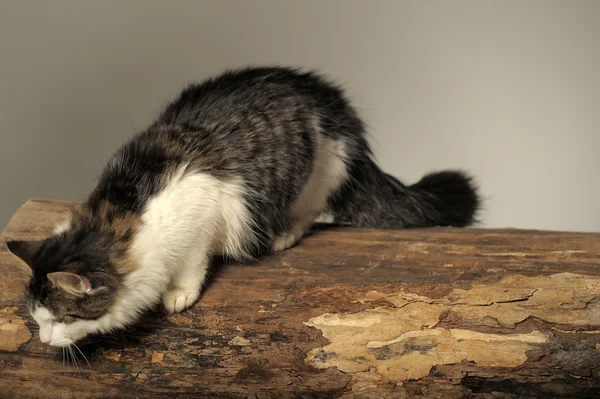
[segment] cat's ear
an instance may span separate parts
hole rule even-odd
[[[35,255],[41,246],[44,240],[36,241],[26,241],[10,240],[9,238],[6,242],[9,251],[18,257],[26,263],[29,267],[33,269],[33,259]]]
[[[53,287],[59,288],[68,293],[76,296],[80,296],[91,291],[92,287],[89,279],[74,273],[66,272],[54,272],[46,274]]]

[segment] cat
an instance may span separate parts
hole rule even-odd
[[[8,249],[31,268],[32,276],[26,287],[27,307],[38,325],[41,342],[64,348],[92,333],[106,333],[133,324],[142,313],[162,301],[168,313],[177,313],[194,304],[200,296],[210,258],[217,255],[241,261],[294,247],[316,220],[361,227],[395,229],[437,226],[467,226],[475,222],[480,200],[472,178],[460,170],[431,173],[414,185],[406,186],[377,167],[366,139],[365,126],[341,89],[314,71],[277,67],[249,67],[230,71],[186,88],[147,129],[136,135],[111,157],[87,201],[56,227],[51,237],[40,241],[7,241]]]

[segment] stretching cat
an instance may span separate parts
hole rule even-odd
[[[431,174],[409,187],[381,171],[373,161],[362,122],[339,89],[315,74],[276,67],[235,70],[186,89],[149,128],[137,135],[111,157],[97,185],[82,208],[74,211],[68,220],[58,225],[51,237],[37,242],[8,241],[8,248],[31,267],[33,274],[25,292],[30,312],[40,327],[40,341],[55,346],[67,346],[91,333],[103,333],[135,323],[141,313],[161,300],[171,314],[191,306],[199,297],[211,255],[220,255],[241,260],[293,247],[317,218],[347,225],[378,228],[405,228],[435,226],[465,226],[473,223],[479,200],[469,177],[453,170]]]

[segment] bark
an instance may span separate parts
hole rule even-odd
[[[293,249],[242,265],[216,265],[211,283],[195,307],[169,318],[159,310],[149,313],[137,326],[122,332],[90,338],[79,346],[90,364],[75,350],[80,368],[62,362],[61,352],[41,344],[22,300],[25,265],[0,245],[0,398],[190,397],[261,398],[300,397],[391,398],[600,397],[600,234],[533,231],[441,228],[395,231],[331,228],[314,232]],[[34,239],[50,235],[51,227],[65,216],[73,202],[32,199],[17,212],[3,234],[3,238]]]

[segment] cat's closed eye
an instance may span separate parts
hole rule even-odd
[[[62,316],[64,317],[59,321],[67,324],[69,324],[79,319],[80,319],[80,317],[76,315],[72,314],[69,314],[69,315]]]

